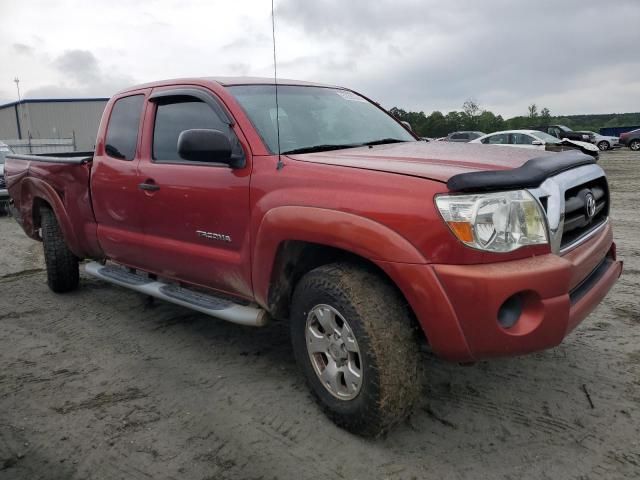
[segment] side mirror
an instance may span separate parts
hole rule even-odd
[[[538,146],[544,145],[543,144],[543,142],[539,140],[536,140],[532,141],[531,145]]]
[[[177,145],[177,149],[178,153],[182,159],[192,161],[232,164],[232,160],[231,156],[232,148],[230,141],[227,136],[218,130],[206,129],[189,129],[181,132],[178,138]]]
[[[412,127],[410,123],[406,121],[401,121],[401,124],[405,126],[409,131],[413,132],[413,131]]]

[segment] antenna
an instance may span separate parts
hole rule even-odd
[[[15,76],[14,81],[16,84],[18,96],[18,100],[20,103],[21,99],[19,84],[20,81],[18,77],[16,77]]]
[[[271,8],[272,30],[273,52],[274,74],[275,101],[276,103],[276,117],[277,139],[278,161],[277,166],[277,170],[283,169],[284,165],[281,158],[280,133],[279,124],[279,113],[278,94],[277,71],[276,50],[275,27],[274,4],[274,0],[271,0]]]

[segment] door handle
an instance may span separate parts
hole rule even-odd
[[[141,190],[150,191],[156,191],[160,189],[160,186],[154,183],[150,183],[153,181],[148,181],[138,185],[138,186]]]

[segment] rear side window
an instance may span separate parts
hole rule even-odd
[[[222,121],[209,105],[193,97],[177,97],[171,101],[158,104],[156,113],[153,140],[153,159],[160,162],[182,162],[177,150],[178,137],[182,131],[192,129],[214,129],[229,135],[229,126]]]
[[[107,130],[105,146],[105,150],[108,156],[124,160],[134,160],[138,137],[138,133],[144,99],[144,95],[135,95],[122,98],[116,101],[113,106]]]
[[[458,134],[453,134],[451,138],[455,140],[465,140],[469,139],[469,138],[468,134],[464,133],[456,133]]]

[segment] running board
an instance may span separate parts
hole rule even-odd
[[[172,284],[168,284],[130,271],[126,268],[113,265],[103,265],[97,262],[90,262],[84,267],[87,274],[117,285],[157,298],[224,320],[234,323],[247,326],[265,326],[268,320],[268,315],[265,310],[255,305],[239,305],[229,300],[198,292]]]

